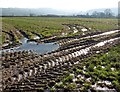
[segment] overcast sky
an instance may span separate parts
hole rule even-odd
[[[16,8],[14,7],[21,8],[50,8],[64,10],[77,10],[84,11],[92,9],[105,8],[111,8],[118,7],[118,1],[120,0],[0,0],[0,7],[5,8],[3,7]]]

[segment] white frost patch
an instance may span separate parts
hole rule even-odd
[[[99,47],[104,45],[106,43],[103,42],[101,42],[95,45],[95,46]]]
[[[116,68],[111,68],[112,71],[116,70],[114,69]]]
[[[44,64],[44,69],[47,69],[47,64]]]
[[[77,75],[77,78],[85,79],[86,78],[82,75],[81,74]]]
[[[111,82],[109,81],[98,81],[98,83],[105,83],[107,85],[111,85]]]
[[[51,63],[49,62],[48,61],[48,66],[51,67]]]
[[[62,62],[63,61],[61,57],[59,57],[59,61]]]
[[[34,68],[34,72],[35,70],[34,74],[38,73],[37,72],[37,68]]]
[[[72,30],[75,32],[72,33],[77,33],[79,31],[76,29]]]
[[[69,60],[69,56],[67,54],[66,56],[66,60],[68,61]]]
[[[80,50],[80,54],[79,52],[80,56],[81,54],[85,54],[86,56],[87,52],[88,54],[89,48],[84,49]]]
[[[68,26],[67,27],[69,30],[72,29]]]
[[[82,35],[85,35],[85,33],[82,33]]]
[[[71,58],[72,58],[72,55],[70,54],[67,55]]]
[[[62,61],[66,61],[66,60],[65,56],[63,56],[61,57]]]
[[[90,31],[92,28],[89,28]]]
[[[78,64],[80,62],[78,61],[76,62],[74,62],[74,64]]]
[[[96,90],[100,90],[100,91],[104,90],[102,91],[109,90],[111,92],[113,90],[116,92],[115,89],[110,89],[106,87],[102,87],[98,86],[96,83],[90,87],[94,88]]]
[[[63,32],[62,35],[62,36],[66,36],[68,34]]]
[[[14,76],[13,78],[14,82],[16,79]]]
[[[10,43],[5,43],[1,46],[8,46],[9,44]]]
[[[96,82],[94,85],[91,85],[92,88],[96,88],[97,86]]]
[[[52,59],[51,63],[52,61],[52,66],[55,66],[55,63]],[[56,62],[59,62],[57,60],[59,59],[56,59]]]
[[[96,66],[94,66],[94,69],[96,69]]]
[[[112,34],[116,32],[119,32],[120,30],[114,30],[116,31],[111,31],[103,33],[100,35],[105,35]]]
[[[63,83],[61,82],[57,83],[55,84],[61,85]]]
[[[86,70],[86,66],[84,66],[83,69]]]
[[[24,74],[25,79],[28,75],[28,73],[26,71]]]
[[[73,29],[73,33],[77,33],[79,31],[74,27],[73,26],[74,31]]]
[[[22,74],[19,74],[18,76],[18,80],[19,82],[22,78]]]
[[[84,37],[81,39],[88,38],[97,37],[107,35],[115,33],[120,31],[120,30],[115,30],[107,32],[106,32],[99,34],[91,36]]]
[[[77,78],[73,78],[73,82],[76,82],[77,80]]]
[[[85,28],[81,29],[82,33],[83,32],[89,31]]]
[[[78,77],[78,78],[82,76],[80,74],[76,76]]]
[[[96,51],[96,53],[99,53],[101,51]]]
[[[115,31],[104,32],[104,33],[92,36],[93,37],[101,36],[106,35],[112,34],[120,31],[120,30],[113,30]]]
[[[106,67],[102,66],[103,69]]]
[[[120,39],[120,37],[116,38],[104,41],[99,43],[92,47],[99,47],[104,45],[109,42],[111,42],[115,40]]]
[[[81,76],[81,79],[85,79],[85,77],[83,76]]]
[[[76,53],[75,51],[76,57],[79,56],[79,52],[77,51]]]
[[[96,86],[96,90],[110,90],[106,87],[102,87],[98,86],[97,88]]]
[[[31,76],[33,71],[33,70],[30,69],[29,76]]]
[[[34,40],[39,39],[41,38],[38,36],[36,36],[32,39],[36,39]]]
[[[86,73],[83,69],[83,74],[85,74]]]
[[[74,74],[71,74],[69,75],[74,77]]]
[[[59,65],[58,61],[57,63],[56,61],[56,65]]]
[[[91,81],[91,77],[89,78],[87,78],[86,81],[89,82]]]
[[[105,84],[110,85],[111,85],[111,82],[109,81],[104,81]]]
[[[75,53],[72,53],[72,57],[75,57],[74,54]]]

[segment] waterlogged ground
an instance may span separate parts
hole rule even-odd
[[[117,29],[117,22],[105,19],[100,21],[98,19],[92,20],[94,19],[66,19],[64,18],[60,20],[55,18],[56,20],[55,22],[53,21],[51,23],[57,23],[61,23],[62,26],[65,27],[64,32],[61,28],[60,31],[59,36],[55,34],[51,36],[47,37],[45,35],[40,39],[41,36],[33,32],[31,32],[35,34],[33,38],[29,38],[28,32],[25,30],[19,31],[24,37],[28,37],[19,41],[23,43],[9,52],[4,51],[1,58],[2,62],[3,81],[1,90],[5,92],[21,91],[30,92],[28,91],[37,92],[41,92],[48,91],[55,92],[53,91],[64,92],[90,92],[101,91],[120,92],[120,77],[119,79],[120,71],[120,62],[119,64],[120,56],[120,30]],[[36,18],[30,18],[30,22],[34,23],[38,25],[34,20]],[[5,23],[11,23],[9,18],[4,20]],[[16,25],[20,19],[13,19],[16,23],[13,25]],[[53,18],[49,19],[43,19],[41,20],[49,20],[49,24],[51,20],[54,20]],[[77,23],[81,20],[81,24]],[[69,23],[66,22],[66,20],[69,20]],[[50,27],[55,27],[50,24]],[[41,55],[37,53],[43,53]],[[48,24],[46,24],[48,29]],[[28,18],[23,18],[26,19]],[[43,30],[44,32],[44,27]],[[99,30],[102,29],[104,30]],[[64,23],[63,20],[64,19]]]
[[[18,42],[19,39],[23,37],[23,35],[31,39],[33,39],[36,35],[41,37],[43,38],[47,36],[47,37],[52,36],[58,36],[56,37],[63,36],[67,36],[80,35],[89,33],[94,32],[102,32],[116,29],[117,27],[118,29],[118,23],[117,19],[103,19],[87,18],[81,19],[83,18],[60,18],[42,17],[3,17],[2,20],[2,35],[0,39],[2,39],[3,43],[7,43],[13,41]]]
[[[51,52],[59,48],[59,45],[55,43],[43,43],[31,42],[27,42],[28,39],[26,38],[24,38],[21,40],[22,44],[22,45],[14,49],[16,51],[30,50],[34,51],[35,52],[40,54],[44,54],[50,52]]]

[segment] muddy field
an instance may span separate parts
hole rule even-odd
[[[115,20],[111,20],[113,24],[110,23],[111,19],[107,21],[109,22],[105,22],[105,20],[92,19],[86,20],[88,19],[69,19],[70,23],[66,22],[67,18],[63,23],[63,19],[56,19],[58,24],[60,23],[63,28],[56,34],[49,35],[51,36],[46,35],[40,31],[40,33],[33,31],[23,31],[23,29],[11,29],[11,31],[7,30],[3,30],[4,35],[3,36],[4,40],[3,49],[20,46],[22,43],[19,42],[20,37],[24,37],[28,39],[27,41],[30,42],[32,41],[38,44],[45,43],[54,43],[59,45],[59,48],[44,54],[36,53],[31,50],[27,50],[15,51],[16,50],[1,51],[2,55],[0,59],[2,60],[1,68],[2,74],[2,80],[1,91],[6,92],[14,92],[12,91],[19,92],[61,92],[92,92],[99,91],[120,92],[120,62],[119,64],[120,56],[120,30],[117,29],[117,23]],[[102,23],[106,23],[106,29],[103,27],[104,31],[99,29],[102,25]],[[16,26],[20,26],[22,24],[12,23]],[[100,24],[97,26],[95,26],[91,23],[96,23]],[[8,21],[4,20],[5,23],[8,23]],[[55,30],[59,27],[59,26],[53,29]],[[35,35],[30,36],[30,33]],[[15,22],[14,18],[12,22]],[[10,18],[9,23],[11,23]],[[8,40],[6,39],[8,35]],[[55,24],[52,21],[51,23]],[[29,21],[33,21],[32,19]],[[17,40],[18,42],[16,42],[16,38]],[[71,23],[74,22],[76,23]]]
[[[54,38],[57,39],[61,39],[67,37],[72,38],[70,37],[77,36],[81,36],[79,37],[86,35],[103,32],[105,31],[109,31],[114,30],[118,28],[118,24],[117,19],[108,19],[84,18],[85,19],[79,18],[60,18],[54,17],[56,18],[46,17],[3,17],[2,20],[2,36],[0,36],[0,40],[2,41],[3,47],[4,48],[8,48],[20,45],[20,39],[24,37],[29,39],[31,41],[37,41],[38,39],[42,39],[38,41],[39,43],[45,41],[45,39],[50,39]]]

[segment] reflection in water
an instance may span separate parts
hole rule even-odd
[[[21,43],[23,44],[18,47],[12,48],[13,49],[11,50],[18,51],[27,50],[31,50],[37,53],[41,54],[45,54],[45,53],[53,51],[59,48],[59,45],[55,43],[45,43],[39,44],[35,42],[30,41],[32,42],[27,42],[28,39],[27,38],[23,38],[22,40],[21,38]],[[7,49],[9,52],[11,49]],[[3,51],[5,51],[4,49]]]

